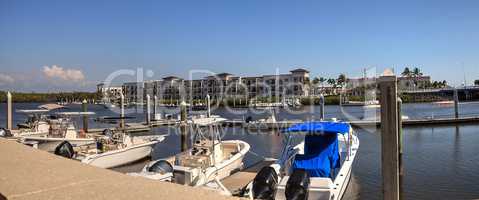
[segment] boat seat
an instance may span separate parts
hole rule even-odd
[[[179,159],[179,163],[178,163],[180,166],[196,168],[200,168],[203,169],[209,167],[211,164],[210,156],[202,155],[194,155],[192,156],[184,156]]]

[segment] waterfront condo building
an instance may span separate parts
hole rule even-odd
[[[219,100],[227,98],[240,98],[248,100],[259,97],[266,98],[275,98],[277,99],[302,97],[310,95],[310,84],[309,71],[301,68],[290,71],[288,74],[282,74],[242,77],[227,73],[221,73],[194,80],[187,80],[173,76],[169,76],[159,80],[153,80],[140,83],[133,82],[123,84],[124,95],[128,102],[139,102],[144,100],[144,96],[148,94],[152,97],[157,96],[158,100],[173,103],[177,103],[182,100],[204,100],[208,94],[212,100]]]

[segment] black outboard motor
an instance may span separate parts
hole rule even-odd
[[[67,158],[73,158],[75,151],[74,153],[73,146],[67,141],[62,141],[55,149],[54,154],[57,155]]]
[[[110,138],[112,138],[113,134],[113,131],[109,129],[104,129],[102,132],[102,134]]]
[[[307,200],[308,198],[308,190],[310,182],[310,178],[308,173],[303,169],[295,169],[289,178],[285,189],[285,195],[287,200]]]
[[[9,130],[8,130],[4,128],[0,128],[0,137],[11,137],[12,136]]]
[[[252,121],[253,121],[253,120],[252,116],[248,116],[245,120],[246,123],[248,123]]]
[[[164,160],[161,160],[157,161],[147,168],[148,173],[149,172],[153,172],[163,174],[171,172],[173,172],[173,167],[168,161]]]
[[[96,147],[99,152],[103,152],[104,148],[103,142],[101,141],[97,141],[96,143]]]
[[[267,166],[261,169],[255,177],[253,181],[252,189],[253,191],[253,198],[256,199],[261,199],[270,200],[274,199],[275,192],[276,190],[276,186],[278,182],[278,177],[276,172],[273,167]]]

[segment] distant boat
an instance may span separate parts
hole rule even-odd
[[[18,138],[18,141],[25,144],[34,144],[33,146],[40,149],[53,152],[54,148],[60,143],[64,141],[68,141],[74,146],[78,146],[95,143],[95,138],[92,136],[83,132],[83,130],[78,131],[75,127],[74,122],[71,118],[73,116],[82,116],[95,114],[92,112],[58,112],[52,117],[48,118],[45,116],[39,118],[31,123],[33,127],[29,128],[12,131],[13,136]],[[25,112],[32,112],[30,109]]]
[[[454,104],[454,101],[450,100],[445,100],[443,101],[439,101],[433,102],[433,104],[440,105],[449,105]]]
[[[370,108],[376,108],[380,107],[379,101],[375,100],[370,100],[368,101],[348,101],[344,103],[341,104],[341,106],[360,106]]]
[[[266,118],[257,120],[252,120],[252,117],[249,117],[243,122],[242,127],[248,130],[257,131],[265,131],[274,129],[278,130],[286,127],[292,124],[303,122],[300,120],[282,120],[280,121],[276,120],[274,109],[271,109],[269,112],[270,115]]]

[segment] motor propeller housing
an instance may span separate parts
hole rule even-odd
[[[287,200],[307,200],[308,198],[308,190],[310,182],[310,177],[308,173],[308,172],[303,169],[295,169],[289,178],[286,185],[285,190],[285,195]]]
[[[261,169],[255,177],[253,181],[252,190],[254,199],[265,199],[270,200],[274,199],[274,195],[276,190],[276,186],[278,182],[278,177],[276,172],[275,169],[269,166],[266,166]]]
[[[173,167],[168,161],[164,160],[160,160],[155,162],[147,168],[148,173],[149,172],[153,172],[157,173],[164,174],[168,173],[173,172]]]
[[[11,137],[12,136],[10,131],[4,128],[0,128],[0,137]]]
[[[70,159],[74,157],[75,151],[74,153],[73,146],[67,141],[62,141],[55,149],[54,154],[57,155]]]

